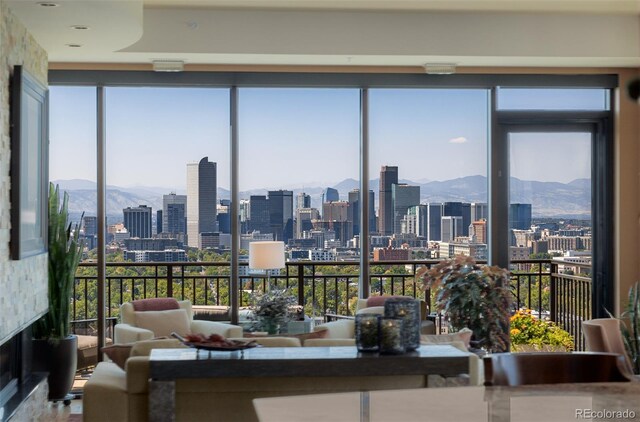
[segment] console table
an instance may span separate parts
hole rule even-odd
[[[469,354],[448,345],[423,345],[417,351],[401,355],[359,354],[355,347],[316,347],[256,348],[231,352],[213,352],[191,349],[153,349],[149,359],[150,378],[149,391],[149,409],[150,421],[173,421],[175,412],[175,380],[189,378],[230,377],[349,377],[373,376],[428,375],[454,376],[469,372]]]

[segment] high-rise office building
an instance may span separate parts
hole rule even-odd
[[[296,212],[296,239],[302,239],[304,231],[311,231],[313,227],[312,221],[320,219],[319,211],[315,208],[299,208]]]
[[[85,236],[96,236],[97,234],[97,217],[95,216],[83,216],[83,220],[82,222]]]
[[[443,204],[439,203],[428,203],[426,212],[427,212],[427,226],[426,228],[427,232],[426,236],[428,241],[439,241],[442,239],[441,234],[441,220],[442,216]]]
[[[462,232],[463,226],[463,218],[459,216],[443,216],[441,220],[441,226],[442,242],[450,242],[454,241],[456,237],[463,236]]]
[[[217,216],[218,228],[220,233],[230,234],[231,230],[231,226],[230,209],[231,201],[228,199],[219,200],[219,204],[217,206]]]
[[[208,157],[204,157],[197,163],[191,163],[187,164],[187,199],[188,203],[187,212],[187,225],[188,245],[191,247],[196,247],[200,248],[199,233],[209,233],[217,231],[216,205],[217,201],[217,167],[216,163],[208,161]]]
[[[428,209],[428,205],[417,205],[408,208],[406,216],[407,225],[406,229],[406,233],[414,234],[419,237],[427,238]]]
[[[394,218],[392,194],[392,186],[398,183],[398,166],[382,166],[381,168],[379,184],[379,212],[378,219],[379,233],[382,235],[389,235],[393,234],[394,228]]]
[[[140,205],[137,207],[128,207],[123,209],[124,219],[124,226],[127,230],[130,237],[147,238],[151,238],[152,234],[152,208],[145,205]]]
[[[333,230],[336,234],[336,240],[340,240],[343,244],[353,236],[353,224],[348,220],[349,212],[349,201],[336,201],[334,202],[324,202],[323,207],[322,220],[323,228],[327,230]]]
[[[173,192],[168,195],[163,195],[163,205],[162,228],[162,232],[176,234],[180,233],[185,234],[187,233],[187,195],[177,195]]]
[[[349,213],[348,219],[352,222],[353,230],[353,235],[360,235],[360,208],[359,189],[354,189],[348,193]],[[375,195],[373,191],[369,189],[369,233],[376,232],[375,200]]]
[[[163,214],[163,210],[157,210],[156,215],[156,233],[158,234],[162,233]]]
[[[470,203],[470,219],[471,223],[482,220],[488,220],[488,207],[487,203]]]
[[[509,228],[512,229],[526,230],[530,229],[531,225],[532,215],[532,204],[514,203],[510,204],[509,221]]]
[[[293,192],[288,190],[279,190],[275,191],[268,191],[268,202],[270,221],[271,231],[274,235],[274,240],[288,242],[289,239],[293,238]]]
[[[408,209],[413,206],[419,205],[420,201],[420,186],[412,186],[405,184],[394,184],[392,187],[393,219],[394,226],[393,227],[393,233],[401,234],[401,223],[406,214]]]
[[[267,234],[271,233],[269,207],[267,197],[264,195],[251,195],[249,201],[249,232],[259,232],[262,234]]]
[[[303,208],[311,208],[311,197],[305,193],[303,192],[299,192],[296,196],[296,210]]]
[[[469,235],[473,238],[471,240],[476,243],[486,244],[488,239],[487,230],[487,219],[480,219],[482,220],[472,222],[470,231]]]
[[[442,216],[458,216],[462,217],[462,223],[463,225],[462,232],[457,235],[459,236],[468,236],[468,229],[471,222],[471,203],[453,202],[445,202],[443,205]]]
[[[335,188],[327,187],[323,194],[323,202],[335,202],[340,200],[339,196],[339,192]]]

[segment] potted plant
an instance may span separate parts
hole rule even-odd
[[[292,318],[292,307],[296,302],[296,298],[284,290],[273,289],[263,294],[253,298],[251,308],[253,312],[253,318],[256,320],[258,328],[271,334],[277,334],[282,326]]]
[[[61,204],[60,199],[59,187],[50,183],[49,189],[48,252],[48,312],[33,325],[34,344],[33,349],[33,370],[49,372],[49,400],[68,400],[67,395],[73,384],[77,360],[77,337],[70,334],[70,306],[76,271],[82,254],[82,245],[79,239],[79,228],[76,223],[72,233],[72,225],[68,221],[68,195],[65,191]]]
[[[431,268],[424,267],[417,271],[417,276],[422,282],[423,290],[436,289],[436,308],[444,313],[449,322],[452,331],[458,331],[466,327],[473,332],[471,344],[475,347],[490,352],[500,352],[508,350],[509,340],[509,322],[511,298],[511,293],[509,289],[509,274],[507,270],[494,266],[480,266],[470,257],[460,255],[451,259],[443,261]]]

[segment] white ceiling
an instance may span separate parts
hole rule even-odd
[[[303,0],[290,1],[254,0],[143,0],[116,0],[52,0],[60,5],[52,8],[41,7],[33,0],[7,0],[7,4],[48,52],[50,62],[150,63],[153,59],[178,59],[190,64],[376,65],[413,66],[431,62],[452,62],[462,66],[533,66],[640,67],[640,0],[595,0],[591,1],[517,0],[472,1],[464,0],[433,1]],[[91,28],[85,31],[71,30],[70,25],[87,25]],[[79,49],[66,44],[83,44]]]

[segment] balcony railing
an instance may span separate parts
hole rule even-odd
[[[137,299],[157,297],[174,297],[180,300],[188,299],[195,305],[229,305],[230,269],[228,262],[145,263],[109,262],[107,266],[105,315],[114,323],[122,303]],[[584,346],[579,322],[591,317],[591,278],[582,274],[590,266],[582,264],[569,264],[548,260],[512,260],[512,288],[514,295],[514,308],[531,308],[540,316],[556,321],[574,336],[577,350],[582,350]],[[358,294],[359,262],[340,261],[336,262],[302,261],[287,263],[284,273],[270,278],[272,287],[289,289],[309,316],[320,317],[326,314],[353,315]],[[435,294],[428,290],[423,292],[415,278],[416,270],[423,266],[431,267],[440,261],[385,261],[371,263],[369,280],[372,295],[396,294],[425,299],[431,311],[435,310]],[[73,325],[78,332],[90,331],[97,315],[97,272],[95,263],[81,263],[76,276],[72,314]],[[251,294],[256,291],[264,291],[267,283],[266,275],[240,275],[240,307],[248,306]],[[580,270],[565,275],[567,265]],[[247,266],[244,262],[240,268],[242,273],[247,274]]]

